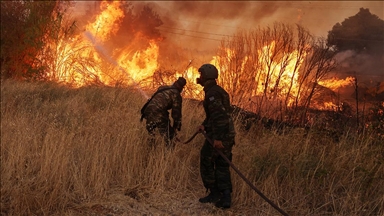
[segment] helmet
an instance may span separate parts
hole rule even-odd
[[[201,78],[205,80],[212,79],[217,79],[218,77],[218,71],[216,67],[214,65],[210,64],[203,64],[198,70],[201,74]]]

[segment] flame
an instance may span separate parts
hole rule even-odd
[[[91,23],[86,26],[86,30],[88,30],[89,31],[103,42],[107,41],[110,37],[112,35],[116,34],[119,28],[121,21],[121,20],[124,16],[124,12],[120,9],[120,3],[119,1],[115,1],[108,3],[106,1],[102,1],[100,7],[102,11],[97,17],[95,21],[96,22]]]
[[[339,88],[345,87],[353,84],[355,80],[354,79],[353,77],[348,77],[344,79],[339,79],[335,77],[333,77],[333,78],[321,81],[320,81],[317,83],[325,87],[329,88],[334,91],[338,89]]]
[[[103,1],[100,6],[101,12],[95,18],[94,22],[87,24],[85,28],[88,34],[80,34],[66,41],[59,41],[56,48],[57,57],[52,68],[52,72],[48,75],[62,82],[70,83],[77,87],[96,82],[111,86],[121,83],[127,85],[139,85],[139,87],[149,87],[147,80],[151,79],[158,68],[159,48],[156,40],[147,41],[147,46],[139,50],[133,48],[133,44],[140,44],[145,38],[139,31],[131,43],[124,47],[119,47],[112,49],[108,46],[108,42],[119,30],[124,14],[119,1]],[[273,41],[258,50],[258,61],[257,75],[250,81],[258,84],[253,87],[251,92],[247,92],[247,97],[251,98],[266,95],[277,100],[287,98],[288,107],[293,103],[295,97],[300,97],[298,88],[299,84],[299,70],[303,61],[304,57],[298,59],[299,51],[295,49],[289,53],[282,53],[281,62],[277,61],[274,52],[277,43]],[[182,72],[176,72],[173,77],[163,80],[169,83],[175,81],[171,79],[181,76],[187,79],[187,84],[182,96],[201,100],[203,88],[194,81],[200,76],[197,68],[191,66]],[[224,47],[224,55],[213,56],[209,63],[216,65],[220,74],[234,73],[228,66],[217,64],[225,58],[231,59],[235,55],[235,51]],[[351,84],[353,80],[351,76],[344,80],[340,80],[335,78],[318,82],[319,84],[334,90]],[[247,73],[246,64],[252,58],[245,55],[241,61],[239,74]],[[225,82],[220,84],[225,90],[241,84],[237,83]],[[331,102],[325,102],[323,109],[333,109],[337,106]]]
[[[131,60],[130,60],[129,56],[129,52],[125,52],[120,56],[118,57],[118,61],[119,65],[127,70],[132,78],[135,82],[139,82],[139,81],[153,76],[154,71],[158,68],[158,64],[156,60],[158,59],[159,49],[155,41],[150,41],[150,45],[147,49],[143,51],[139,51],[135,52]],[[127,84],[133,84],[132,82]]]
[[[97,48],[105,47],[110,38],[118,32],[124,14],[120,7],[120,2],[116,1],[103,1],[100,7],[101,13],[97,15],[94,22],[88,24],[85,29],[94,37],[91,40],[83,35],[79,35],[75,37],[70,41],[60,41],[59,46],[60,54],[58,55],[56,69],[56,76],[59,81],[75,83],[76,86],[81,86],[96,81],[100,82],[106,85],[112,85],[118,82],[130,85],[137,83],[141,85],[146,85],[141,81],[151,78],[159,66],[157,60],[159,56],[159,48],[155,41],[150,41],[148,47],[143,50],[132,50],[132,46],[122,47],[113,51],[119,55],[113,57],[109,54]],[[272,54],[271,50],[275,49],[275,43],[274,41],[259,50],[259,55],[261,59],[273,62],[268,68],[265,64],[261,69],[260,76],[253,78],[262,80],[271,84],[269,91],[279,91],[275,95],[292,94],[297,94],[296,86],[298,81],[296,62],[296,51],[287,54],[284,58],[290,59],[286,65],[281,64],[271,60]],[[187,87],[188,91],[184,92],[185,97],[201,98],[202,87],[194,82],[199,75],[197,68],[191,66],[183,73],[177,72],[174,77],[181,76],[187,78]],[[213,56],[210,63],[218,66],[219,73],[228,73],[229,68],[215,64],[223,58],[231,58],[235,53],[232,49],[225,48],[226,56]],[[262,95],[266,89],[265,85],[259,84],[250,96],[255,96]],[[249,56],[245,56],[242,61],[240,73],[244,72]],[[139,32],[131,44],[140,43],[142,36]],[[112,58],[116,60],[116,65],[110,65],[113,60],[106,64],[108,58]],[[221,83],[225,89],[230,87],[231,83]],[[279,82],[279,89],[272,89],[275,82]],[[89,61],[78,62],[77,59],[84,59]],[[164,80],[170,82],[175,80]],[[293,88],[288,87],[293,84]],[[280,71],[284,71],[283,75]]]
[[[297,50],[295,50],[290,53],[285,53],[281,59],[285,59],[284,62],[272,61],[275,47],[276,45],[274,40],[271,43],[261,48],[258,52],[259,60],[258,65],[262,65],[257,74],[251,82],[259,83],[249,96],[251,98],[257,96],[261,96],[264,94],[273,94],[275,98],[278,98],[288,94],[292,96],[298,94],[298,72],[304,58],[298,60],[296,56],[298,56]],[[234,52],[228,48],[224,48],[227,55],[223,57],[215,55],[210,63],[216,65],[215,62],[220,62],[222,58],[230,58],[234,56]],[[245,66],[250,56],[245,56],[241,61],[240,71],[236,72],[241,74],[246,73]],[[219,65],[219,77],[221,73],[235,73],[227,69],[226,66]],[[221,83],[225,89],[229,89],[232,84],[227,82],[228,83]],[[293,98],[288,101],[289,104],[293,103]],[[272,64],[268,65],[264,62],[269,62]],[[267,82],[269,85],[265,86]]]
[[[122,83],[127,85],[131,85],[151,76],[158,67],[157,59],[158,59],[159,48],[155,41],[150,41],[148,46],[142,50],[133,50],[129,46],[120,48],[110,51],[106,45],[111,38],[119,30],[121,22],[124,17],[124,12],[120,9],[121,3],[118,1],[103,1],[100,5],[101,13],[96,16],[95,21],[85,26],[86,34],[81,34],[77,35],[68,41],[59,41],[57,48],[57,58],[52,68],[52,72],[47,75],[61,82],[69,83],[76,87],[79,87],[89,83],[99,82],[108,85],[114,85],[117,83]],[[140,43],[141,34],[137,32],[135,39],[132,43]],[[119,52],[118,56],[112,56]]]

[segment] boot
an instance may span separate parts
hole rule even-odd
[[[221,195],[221,194],[217,188],[212,188],[208,190],[210,190],[210,191],[209,195],[205,197],[199,199],[199,202],[204,203],[215,203],[220,199]]]
[[[230,208],[231,204],[231,191],[228,189],[227,189],[223,191],[223,195],[219,201],[215,204],[216,207],[221,208]]]

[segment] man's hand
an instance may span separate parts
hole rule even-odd
[[[201,132],[205,131],[205,129],[204,125],[200,125],[197,129],[197,131]]]
[[[218,140],[214,140],[214,144],[213,142],[214,148],[219,149],[223,149],[224,147],[222,143],[222,141]]]

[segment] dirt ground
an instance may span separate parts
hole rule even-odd
[[[99,216],[100,215],[110,216],[125,215],[140,215],[144,216],[161,215],[171,215],[175,216],[200,215],[214,216],[219,215],[227,216],[242,215],[246,216],[251,215],[255,215],[255,212],[261,212],[261,209],[245,207],[237,204],[228,209],[220,209],[209,203],[207,204],[199,203],[198,200],[200,197],[205,195],[203,188],[201,191],[186,193],[174,192],[172,193],[168,191],[152,193],[149,192],[151,191],[143,192],[131,190],[122,191],[117,190],[108,196],[108,200],[103,200],[96,202],[88,202],[87,204],[71,208],[66,213],[66,215],[78,216],[91,215]],[[264,215],[279,215],[265,213]]]

